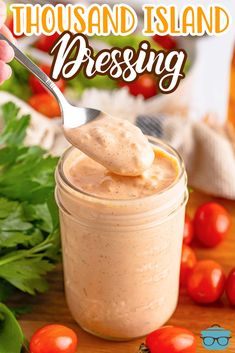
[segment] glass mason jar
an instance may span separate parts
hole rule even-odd
[[[56,197],[60,212],[65,287],[67,302],[73,317],[84,330],[100,337],[113,340],[128,340],[145,335],[163,325],[172,315],[176,307],[178,298],[180,265],[185,211],[185,206],[188,198],[187,181],[184,165],[180,157],[174,149],[154,138],[149,138],[150,142],[166,152],[179,163],[179,175],[172,185],[161,192],[153,195],[137,199],[125,200],[113,200],[97,197],[83,192],[72,185],[66,177],[65,171],[78,156],[81,152],[73,147],[66,151],[59,163],[56,173]]]

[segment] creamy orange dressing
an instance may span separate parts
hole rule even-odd
[[[76,187],[82,191],[92,195],[108,199],[131,199],[138,198],[161,192],[172,184],[177,177],[178,173],[178,166],[176,161],[164,152],[158,149],[154,149],[155,154],[155,158],[153,163],[149,169],[143,172],[143,174],[139,176],[123,176],[112,173],[104,167],[88,157],[84,155],[82,155],[75,160],[66,173],[68,180]]]
[[[148,141],[146,136],[144,136],[141,130],[126,120],[106,116],[102,118],[77,128],[64,129],[66,138],[76,147],[86,154],[88,156],[112,172],[121,175],[133,176],[140,175],[152,165],[154,158],[154,153],[152,148]]]
[[[179,277],[185,209],[187,198],[186,176],[183,165],[176,153],[163,143],[152,140],[156,157],[151,167],[139,177],[128,177],[115,175],[74,148],[67,151],[61,161],[56,174],[56,196],[60,211],[60,218],[63,252],[63,260],[67,303],[73,316],[83,329],[100,337],[117,340],[126,340],[145,335],[163,325],[172,314],[176,306],[178,297]]]

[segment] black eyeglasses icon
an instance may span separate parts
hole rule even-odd
[[[231,337],[225,336],[227,337],[216,337],[218,338],[208,336],[204,337],[201,336],[202,339],[205,346],[209,347],[213,345],[214,345],[215,342],[219,343],[217,344],[219,345],[223,347],[223,346],[227,346]]]

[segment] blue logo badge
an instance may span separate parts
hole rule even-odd
[[[217,350],[215,351],[223,350],[227,349],[229,346],[231,335],[231,331],[227,330],[223,328],[218,325],[214,325],[205,330],[201,331],[201,335],[203,347],[208,350]]]

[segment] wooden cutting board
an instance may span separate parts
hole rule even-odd
[[[19,298],[22,304],[30,304],[32,307],[32,312],[22,317],[21,323],[27,337],[29,338],[36,329],[43,325],[55,322],[71,326],[77,333],[79,338],[79,344],[78,353],[136,353],[140,343],[145,339],[140,339],[124,343],[118,343],[101,340],[82,331],[73,320],[66,306],[63,289],[62,270],[60,266],[49,276],[50,290],[47,294],[37,296],[33,298],[26,296],[14,299],[15,303],[19,304]],[[225,328],[231,330],[234,336],[231,340],[231,346],[225,351],[230,352],[235,352],[235,310],[229,306],[224,296],[222,301],[216,304],[208,306],[200,306],[193,303],[185,292],[180,293],[179,303],[176,311],[168,324],[176,325],[185,327],[193,331],[197,335],[198,346],[197,353],[206,352],[206,350],[201,346],[200,331],[214,324],[219,324]],[[228,239],[217,248],[210,250],[195,248],[197,254],[199,259],[211,258],[217,261],[224,266],[225,271],[228,273],[232,267],[235,267],[235,202],[223,200],[214,199],[222,204],[228,209],[232,216],[233,220],[232,228]],[[207,201],[213,200],[213,198],[198,192],[194,191],[190,196],[188,207],[188,213],[192,216],[196,210],[197,206]]]

